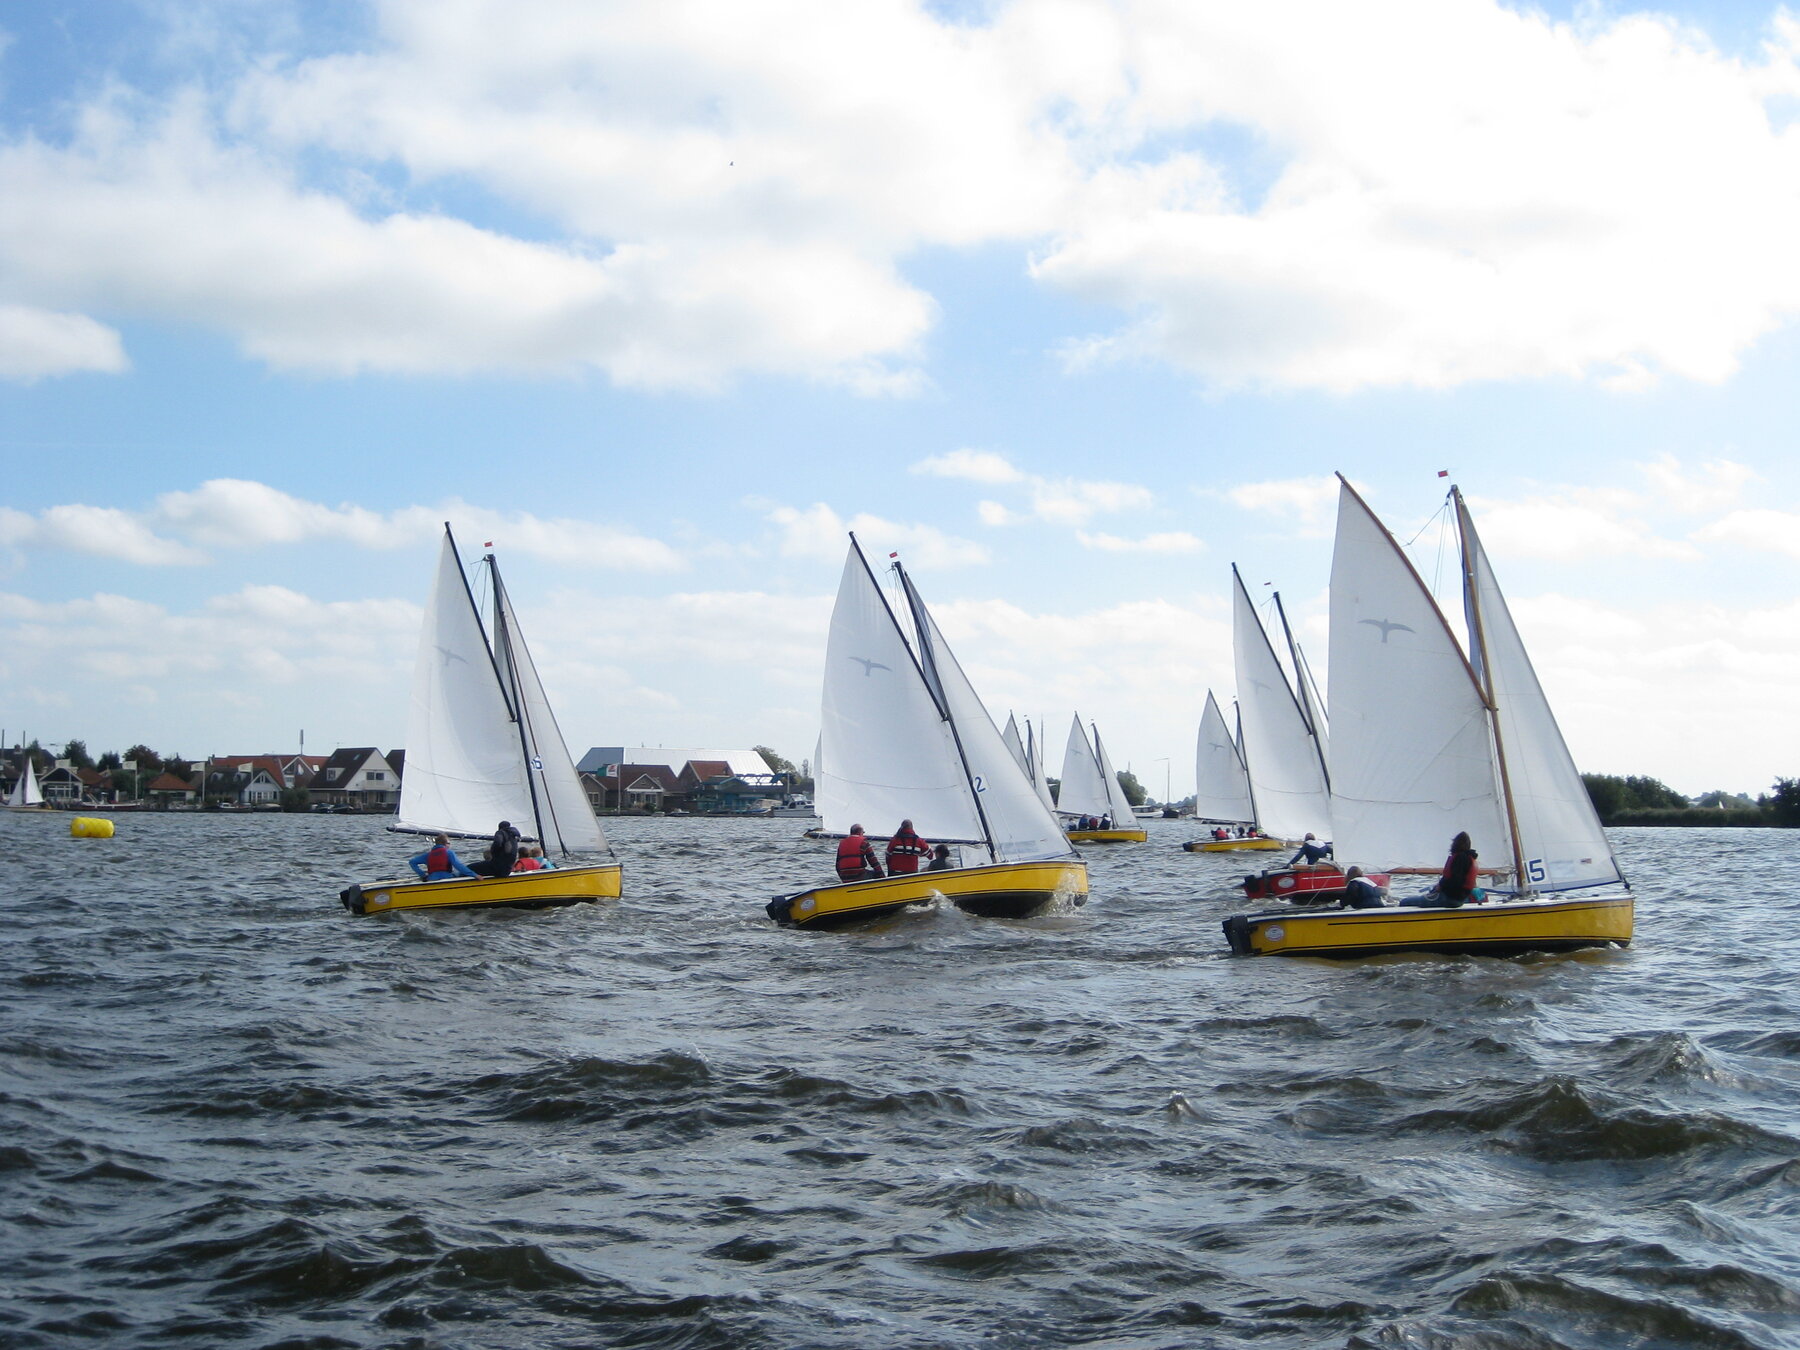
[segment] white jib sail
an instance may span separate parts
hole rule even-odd
[[[1328,699],[1332,747],[1332,815],[1337,859],[1376,867],[1441,865],[1453,834],[1467,830],[1485,866],[1506,866],[1511,849],[1498,793],[1486,706],[1460,647],[1427,589],[1388,532],[1347,483],[1342,486],[1331,577]]]
[[[447,530],[432,595],[427,607],[414,676],[408,726],[407,754],[398,823],[404,829],[470,835],[490,835],[502,819],[530,834],[534,820],[517,725],[502,686]]]
[[[41,806],[45,803],[32,759],[26,754],[22,772],[12,788],[7,801],[8,806],[21,807]]]
[[[1456,502],[1479,614],[1480,643],[1471,642],[1478,675],[1490,682],[1514,815],[1523,855],[1519,860],[1527,891],[1556,891],[1621,882],[1622,878],[1589,796],[1555,720],[1460,494]]]
[[[527,766],[536,779],[538,811],[543,821],[543,846],[567,852],[605,852],[608,844],[571,758],[538,675],[508,595],[495,568],[497,625],[507,635],[500,667],[515,686],[522,715]]]
[[[1022,771],[1030,776],[1030,760],[1026,747],[1019,734],[1015,716],[1010,713],[1002,735],[1007,748]]]
[[[1099,763],[1077,713],[1073,718],[1065,752],[1057,809],[1063,815],[1086,816],[1102,816],[1111,808]]]
[[[1213,695],[1209,690],[1198,733],[1196,755],[1196,791],[1194,813],[1197,819],[1232,822],[1247,822],[1254,819],[1247,777],[1242,759]]]
[[[1135,818],[1133,809],[1126,795],[1107,753],[1096,726],[1093,732],[1096,757],[1107,792],[1107,814],[1111,815],[1113,828],[1130,828]]]
[[[1055,813],[1058,805],[1050,792],[1044,760],[1044,748],[1041,738],[1036,737],[1034,724],[1027,720],[1027,751],[1030,768],[1030,777],[1039,800],[1046,810]]]
[[[928,611],[918,603],[924,624],[923,641],[928,644],[940,689],[955,726],[971,784],[978,796],[997,862],[1020,862],[1069,856],[1071,849],[1059,823],[1038,797],[1029,777],[1018,765]]]
[[[1309,831],[1327,839],[1332,831],[1331,809],[1318,751],[1303,714],[1241,580],[1234,567],[1234,654],[1244,758],[1258,825],[1264,832],[1275,837],[1297,839]]]
[[[840,583],[827,644],[815,804],[826,831],[845,835],[854,823],[874,835],[888,835],[905,819],[912,819],[916,832],[932,842],[982,842],[985,838],[950,727],[858,549],[853,544]]]

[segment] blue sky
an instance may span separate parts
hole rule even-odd
[[[0,8],[0,730],[200,754],[404,741],[407,679],[439,521],[452,520],[468,553],[492,538],[571,742],[812,746],[825,623],[849,524],[877,556],[898,547],[996,716],[1091,717],[1153,791],[1186,792],[1205,690],[1230,698],[1229,565],[1279,587],[1321,667],[1332,471],[1343,470],[1405,539],[1440,507],[1443,467],[1463,486],[1581,767],[1754,792],[1800,767],[1791,675],[1800,656],[1800,487],[1788,445],[1800,411],[1800,22],[1756,5],[1518,7],[1459,0],[1361,5],[986,4],[176,4],[145,1]]]

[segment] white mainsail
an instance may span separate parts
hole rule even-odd
[[[428,603],[414,675],[398,825],[401,830],[472,835],[492,834],[500,820],[509,820],[527,834],[534,817],[517,722],[506,697],[453,543],[447,529],[433,591]]]
[[[1241,755],[1213,695],[1209,690],[1198,733],[1196,753],[1196,790],[1194,812],[1196,819],[1232,822],[1247,822],[1254,819],[1248,779]]]
[[[1096,726],[1092,729],[1096,757],[1107,792],[1107,814],[1111,816],[1113,827],[1121,829],[1129,827],[1134,818],[1134,812],[1105,748]]]
[[[1036,736],[1034,725],[1028,720],[1026,725],[1027,731],[1027,754],[1030,767],[1030,777],[1035,791],[1042,805],[1054,815],[1058,805],[1050,792],[1044,760],[1044,747],[1041,739]]]
[[[847,834],[854,823],[873,834],[887,834],[908,818],[921,836],[933,841],[982,842],[986,838],[951,727],[854,541],[841,579],[827,643],[815,805],[827,833]]]
[[[1346,481],[1342,484],[1331,578],[1328,700],[1332,746],[1331,806],[1336,857],[1380,867],[1440,865],[1454,833],[1467,830],[1489,865],[1504,855],[1509,837],[1492,758],[1486,705],[1469,664],[1426,587],[1394,540]]]
[[[28,753],[24,758],[22,772],[14,784],[6,803],[9,807],[26,807],[43,806],[45,802],[31,757]]]
[[[543,846],[566,851],[608,851],[607,841],[582,784],[537,673],[508,594],[495,567],[493,571],[495,591],[495,644],[497,663],[519,709],[527,766],[535,776],[537,814],[542,823]]]
[[[1498,746],[1503,755],[1504,783],[1517,829],[1517,872],[1526,891],[1556,891],[1616,883],[1623,880],[1590,798],[1547,701],[1460,493],[1453,488],[1464,554],[1471,650],[1476,676],[1485,682],[1496,713]]]
[[[1332,830],[1332,808],[1318,745],[1237,571],[1234,566],[1234,654],[1242,738],[1241,751],[1245,763],[1257,823],[1264,832],[1275,837],[1297,839],[1309,832],[1328,838]]]
[[[908,577],[901,575],[913,609],[924,656],[922,671],[937,687],[957,736],[969,785],[973,788],[996,862],[1023,862],[1068,856],[1069,843],[1054,815],[1039,799],[1028,774],[1020,768]]]
[[[1099,762],[1077,713],[1073,717],[1066,747],[1056,809],[1063,815],[1099,817],[1110,810],[1110,802]]]

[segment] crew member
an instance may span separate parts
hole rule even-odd
[[[1479,886],[1478,853],[1473,849],[1470,837],[1465,830],[1451,840],[1450,852],[1439,880],[1432,890],[1402,902],[1414,907],[1460,907],[1470,900],[1481,902],[1485,897]]]
[[[1353,865],[1346,871],[1344,893],[1340,903],[1345,909],[1369,909],[1384,907],[1380,889],[1365,876],[1361,867]]]
[[[931,846],[915,832],[911,819],[902,821],[897,831],[891,836],[886,851],[886,866],[889,876],[917,873],[921,860],[930,855]]]
[[[881,877],[883,872],[870,840],[866,836],[861,824],[853,824],[848,836],[839,842],[836,858],[836,869],[839,879],[846,882]]]
[[[491,877],[502,877],[510,874],[520,854],[521,836],[519,830],[508,821],[502,820],[499,824],[488,848],[486,857],[471,866],[471,870],[479,875]]]
[[[1309,866],[1317,864],[1323,859],[1332,857],[1332,846],[1330,842],[1319,843],[1313,833],[1307,832],[1299,849],[1287,865],[1291,867],[1303,860]]]
[[[409,859],[408,863],[420,879],[427,882],[452,879],[456,877],[472,877],[477,876],[456,854],[449,846],[448,835],[439,832],[434,838],[434,843],[432,848]]]
[[[931,862],[927,864],[925,871],[950,870],[955,866],[951,860],[951,851],[947,844],[940,843],[935,848]]]

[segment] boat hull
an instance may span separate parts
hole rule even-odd
[[[1580,899],[1494,902],[1444,909],[1404,907],[1367,910],[1283,911],[1236,915],[1223,921],[1224,933],[1234,954],[1333,957],[1346,958],[1415,951],[1455,954],[1511,955],[1535,951],[1562,951],[1615,944],[1628,945],[1633,936],[1634,900],[1629,894]]]
[[[616,898],[621,895],[621,864],[610,863],[515,873],[499,878],[460,878],[444,881],[388,880],[354,884],[339,894],[341,903],[354,915],[372,915],[386,912],[480,908],[543,908]]]
[[[1246,897],[1251,900],[1284,900],[1294,904],[1319,904],[1341,900],[1345,889],[1345,873],[1331,863],[1309,867],[1303,865],[1245,876],[1242,884]],[[1385,891],[1392,877],[1386,873],[1364,873],[1366,879]]]
[[[1196,852],[1276,851],[1296,846],[1281,840],[1269,838],[1209,840],[1191,840],[1182,845],[1186,851]]]
[[[787,927],[822,928],[892,914],[908,906],[943,897],[968,912],[985,917],[1024,918],[1053,902],[1066,900],[1078,905],[1086,902],[1088,887],[1086,864],[1073,860],[992,864],[886,877],[821,887],[775,898],[765,907],[771,918]]]
[[[1147,831],[1140,828],[1129,829],[1089,830],[1067,831],[1066,836],[1072,844],[1142,843],[1147,841]]]

